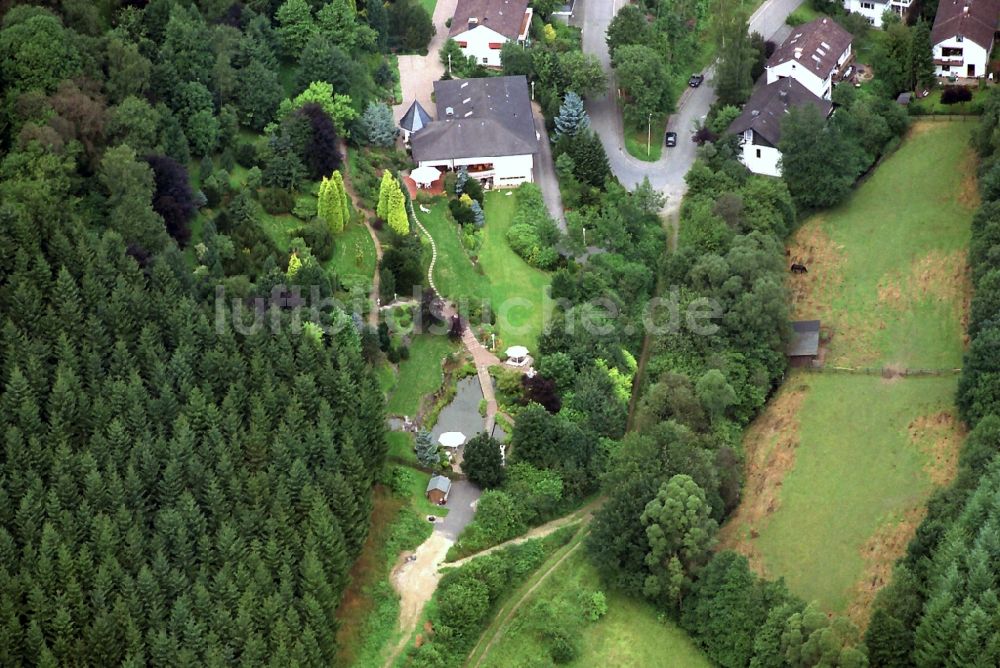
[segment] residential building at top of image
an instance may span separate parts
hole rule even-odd
[[[887,11],[891,11],[905,20],[908,15],[913,4],[913,0],[844,0],[843,7],[851,13],[865,17],[870,25],[877,28],[881,28],[883,14]]]
[[[986,76],[989,57],[992,51],[1000,19],[1000,0],[940,0],[931,35],[936,76],[967,78],[976,78]]]
[[[503,44],[511,40],[523,45],[527,41],[533,11],[528,5],[528,0],[459,0],[450,26],[449,37],[456,41],[464,54],[475,58],[477,63],[490,67],[501,67],[500,55]]]

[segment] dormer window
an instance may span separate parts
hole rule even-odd
[[[956,41],[961,43],[962,42],[964,41],[964,36],[960,35],[959,34],[956,38]]]

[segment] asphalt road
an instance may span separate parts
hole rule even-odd
[[[608,75],[609,91],[606,96],[585,101],[592,127],[602,140],[613,172],[623,184],[631,188],[647,177],[653,185],[667,196],[666,212],[676,211],[686,189],[684,178],[696,158],[696,145],[689,139],[695,124],[706,116],[715,97],[713,82],[713,68],[707,69],[705,82],[699,88],[688,88],[678,102],[677,111],[668,118],[667,129],[678,133],[677,147],[663,149],[661,159],[655,162],[645,162],[632,157],[624,149],[621,114],[615,100],[616,88],[605,37],[608,26],[624,0],[578,0],[573,23],[583,28],[583,52],[597,56]],[[766,0],[750,18],[750,29],[769,38],[777,33],[780,39],[786,32],[783,28],[786,17],[801,4],[804,0]],[[658,131],[651,141],[664,141]]]
[[[481,490],[474,484],[465,479],[460,479],[452,481],[452,486],[446,506],[449,510],[448,515],[442,520],[435,522],[434,531],[440,533],[452,542],[456,541],[459,534],[474,519],[475,511],[472,505],[480,498]]]

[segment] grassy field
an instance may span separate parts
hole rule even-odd
[[[366,227],[360,223],[348,225],[341,234],[336,236],[335,241],[334,256],[325,264],[326,268],[335,270],[339,276],[360,275],[370,280],[374,276],[377,261],[374,243]]]
[[[711,665],[680,629],[668,621],[660,621],[654,609],[643,601],[612,592],[607,594],[608,613],[596,623],[581,621],[580,655],[569,666],[582,668],[592,666],[680,666],[694,668]],[[599,578],[580,548],[567,558],[520,607],[502,637],[492,648],[480,665],[484,668],[503,668],[509,666],[544,665],[538,658],[548,656],[545,646],[527,624],[532,606],[538,601],[544,600],[578,610],[578,591],[593,591],[601,589]]]
[[[458,349],[447,336],[427,335],[416,336],[410,347],[410,358],[400,361],[399,370],[394,387],[389,392],[389,399],[387,405],[387,413],[391,415],[415,415],[418,411],[423,397],[437,390],[443,381],[442,360],[449,353]]]
[[[827,365],[895,365],[912,368],[953,368],[961,364],[964,300],[968,293],[964,259],[969,239],[971,214],[978,203],[974,158],[967,142],[973,123],[926,121],[916,124],[903,144],[843,205],[809,219],[797,233],[790,247],[791,260],[806,263],[810,273],[790,280],[795,318],[820,318],[832,336],[826,360]]]
[[[430,214],[420,214],[421,221],[436,240],[438,255],[434,276],[437,287],[444,295],[452,298],[463,297],[489,301],[498,317],[498,346],[521,344],[533,349],[542,330],[546,288],[552,280],[549,275],[530,266],[511,250],[505,237],[510,226],[516,202],[516,194],[508,195],[502,192],[487,193],[484,207],[486,222],[482,247],[479,251],[479,263],[482,274],[471,264],[459,238],[457,226],[445,217],[446,203],[443,199],[433,203]]]
[[[806,263],[810,273],[789,278],[796,318],[820,318],[830,336],[825,362],[828,373],[793,372],[746,435],[747,480],[742,504],[722,533],[721,545],[747,553],[756,569],[773,577],[784,577],[794,592],[832,612],[847,612],[856,623],[864,624],[873,595],[889,580],[892,563],[901,555],[920,520],[930,492],[953,477],[962,434],[952,406],[958,376],[903,377],[897,371],[916,368],[951,368],[961,364],[964,306],[968,293],[964,261],[971,214],[977,202],[967,123],[918,123],[904,143],[842,207],[811,217],[796,234],[791,245],[791,260]],[[832,372],[836,365],[889,367],[887,376]]]

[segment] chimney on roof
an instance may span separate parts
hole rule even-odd
[[[752,109],[751,112],[752,117],[756,117],[759,116],[760,112],[760,111],[756,109]]]
[[[967,3],[963,8],[963,14],[968,14],[969,12],[969,6]]]
[[[479,22],[478,18],[472,17],[470,17],[468,21],[468,29],[472,29],[477,26]]]
[[[783,89],[779,91],[779,98],[783,103],[787,104],[788,96],[788,91],[784,89]]]

